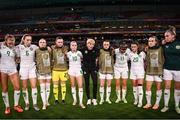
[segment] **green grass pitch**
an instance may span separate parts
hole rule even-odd
[[[81,109],[78,105],[76,106],[72,106],[72,99],[70,86],[70,82],[68,80],[67,85],[66,105],[60,104],[55,106],[53,103],[54,103],[54,98],[52,92],[52,88],[51,91],[50,102],[51,106],[48,107],[47,110],[41,110],[38,112],[34,111],[33,107],[32,109],[32,103],[31,96],[29,93],[30,103],[30,107],[31,107],[29,111],[25,111],[22,113],[16,113],[12,108],[11,114],[9,115],[5,115],[4,112],[5,107],[2,98],[1,94],[0,97],[0,119],[12,119],[10,118],[17,119],[27,119],[34,118],[38,119],[49,118],[55,119],[56,118],[62,118],[62,119],[66,118],[70,118],[79,119],[79,118],[84,119],[103,118],[101,119],[116,118],[121,119],[132,118],[147,119],[160,118],[158,119],[164,118],[162,119],[176,118],[176,119],[180,118],[180,115],[177,114],[174,109],[174,100],[173,89],[171,89],[171,98],[169,103],[170,110],[166,113],[161,113],[160,110],[155,111],[153,110],[145,110],[142,108],[138,108],[133,105],[133,100],[132,85],[130,80],[128,80],[128,84],[127,99],[128,103],[127,104],[121,103],[123,102],[119,103],[118,104],[114,103],[116,99],[115,84],[115,80],[113,80],[112,83],[112,93],[110,99],[111,97],[112,104],[108,104],[106,103],[102,105],[93,106],[93,105],[89,106],[88,105],[86,109]],[[9,86],[9,95],[11,107],[13,106],[13,89],[11,83]],[[155,101],[155,86],[153,85],[152,100],[153,105]],[[42,106],[42,102],[41,100],[39,92],[38,94],[38,104],[41,108]],[[24,109],[24,103],[23,98],[21,93],[20,103],[23,107]],[[145,95],[145,91],[144,92],[144,96],[143,103],[145,106],[146,102]],[[163,95],[162,97],[160,107],[161,109],[163,106]],[[84,92],[84,104],[86,103],[85,90]],[[98,93],[98,102],[99,100],[99,91]],[[59,96],[59,99],[61,99],[61,96]],[[99,85],[98,83],[98,87],[99,89]],[[29,92],[30,94],[30,90],[29,88]]]

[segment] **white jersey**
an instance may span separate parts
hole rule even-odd
[[[5,70],[16,69],[16,65],[15,58],[17,54],[16,55],[16,51],[15,47],[11,48],[7,47],[6,45],[2,44],[1,47],[0,51],[1,57],[0,62],[1,70]]]
[[[115,54],[116,56],[115,61],[115,65],[113,66],[120,68],[127,68],[128,70],[128,65],[127,60],[128,62],[128,55],[125,51],[125,53],[120,53],[120,51],[118,47],[116,50],[115,48]]]
[[[38,47],[35,45],[31,45],[28,47],[23,46],[25,45],[18,45],[17,48],[18,53],[18,57],[20,57],[20,67],[25,67],[34,66],[35,64],[35,51]]]
[[[144,71],[144,60],[146,56],[144,52],[140,52],[139,54],[131,52],[130,51],[129,58],[131,61],[131,71],[138,71],[136,72],[140,71],[138,72],[143,71]]]
[[[5,42],[0,42],[0,50],[1,48],[4,43]],[[1,64],[1,60],[0,58],[0,62]],[[0,68],[1,68],[1,67],[0,66]]]
[[[128,55],[131,53],[131,50],[128,48],[127,47],[126,52]]]
[[[83,57],[81,52],[80,51],[74,52],[70,51],[67,53],[67,57],[69,60],[69,67],[72,68],[70,67],[77,68],[81,68],[81,58]]]

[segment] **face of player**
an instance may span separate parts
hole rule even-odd
[[[120,48],[120,53],[122,53],[122,54],[126,52],[126,49],[124,48]]]
[[[148,41],[148,45],[149,47],[153,47],[157,44],[157,40],[156,42],[155,38],[150,37]]]
[[[176,35],[174,35],[169,32],[165,32],[164,37],[165,35],[165,40],[166,42],[170,42],[174,40],[175,36]]]
[[[132,52],[136,53],[138,50],[138,45],[136,44],[131,44],[131,48]]]
[[[108,42],[104,41],[103,43],[103,47],[105,50],[109,49],[110,45],[110,42]]]
[[[11,38],[8,38],[6,41],[6,45],[11,48],[11,47],[15,46],[15,40]]]
[[[94,44],[93,44],[89,42],[88,41],[87,46],[88,50],[92,50],[94,48]]]
[[[70,45],[71,51],[73,51],[73,52],[77,51],[77,43],[76,42],[72,42]]]
[[[28,47],[30,46],[32,41],[32,37],[30,36],[26,36],[24,39],[24,45]]]
[[[39,41],[39,47],[41,48],[45,48],[47,45],[46,40],[42,39],[40,40]]]
[[[62,47],[64,43],[64,40],[62,39],[57,39],[55,43],[57,47]]]

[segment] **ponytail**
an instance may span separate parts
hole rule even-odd
[[[175,36],[176,36],[176,28],[173,26],[169,26],[169,28],[165,31],[170,33]]]

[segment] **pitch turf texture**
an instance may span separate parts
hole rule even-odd
[[[176,119],[180,118],[180,115],[177,114],[174,109],[174,100],[173,89],[171,89],[171,98],[169,102],[170,103],[169,105],[170,109],[169,111],[165,113],[161,113],[160,110],[155,110],[157,111],[151,110],[144,110],[143,108],[139,108],[133,105],[133,100],[132,85],[130,80],[128,80],[127,100],[128,102],[129,103],[125,104],[121,102],[117,104],[115,102],[116,98],[115,85],[115,80],[113,80],[112,83],[112,91],[110,99],[111,99],[112,103],[113,104],[104,103],[106,104],[94,106],[93,105],[89,106],[88,105],[86,109],[81,109],[78,105],[74,106],[72,106],[73,99],[72,99],[70,86],[70,82],[68,80],[67,85],[66,105],[61,104],[61,100],[59,105],[54,105],[54,97],[52,93],[52,89],[51,88],[50,102],[51,106],[48,107],[47,110],[40,110],[39,112],[35,111],[32,107],[32,100],[31,95],[29,94],[30,102],[30,109],[29,111],[25,111],[22,113],[16,113],[13,109],[10,110],[12,110],[10,115],[5,115],[4,112],[5,107],[2,98],[1,94],[0,97],[0,118],[2,119],[9,118],[7,119],[13,118],[15,119],[32,118],[40,119],[45,118],[72,118],[79,119],[79,118],[83,119],[90,118],[88,119],[97,118],[103,118],[101,119],[110,118],[116,118],[120,119],[131,118],[137,118],[141,119],[145,118],[147,119],[160,118],[158,119],[164,118],[162,119],[176,118]],[[12,109],[13,104],[13,89],[11,84],[9,84],[9,95],[11,107]],[[42,102],[40,97],[39,88],[38,86],[38,104],[41,108],[42,106]],[[152,100],[153,105],[155,101],[155,86],[153,85]],[[23,107],[24,109],[24,101],[21,93],[20,103]],[[145,94],[145,90],[144,92],[143,105],[147,104],[146,103]],[[160,108],[164,107],[163,106],[163,99],[161,99]],[[86,103],[85,90],[84,92],[84,104]],[[98,102],[99,100],[99,91],[98,93]],[[31,91],[29,86],[29,92],[31,94],[30,90]],[[61,95],[60,94],[59,99],[61,99]],[[91,88],[92,86],[92,81],[91,83]],[[98,90],[99,88],[99,83],[98,85]]]

